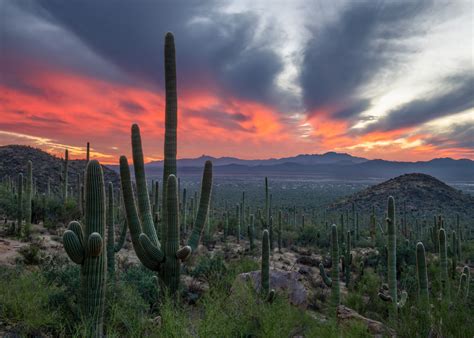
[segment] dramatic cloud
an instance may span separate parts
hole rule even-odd
[[[139,122],[144,138],[144,148],[149,160],[162,157],[164,106],[163,37],[168,30],[175,34],[177,56],[180,157],[198,156],[204,153],[217,156],[227,155],[248,158],[282,157],[302,153],[317,153],[336,150],[362,156],[404,160],[447,156],[473,158],[474,71],[472,46],[474,14],[470,2],[354,1],[315,2],[307,0],[296,0],[292,3],[269,0],[214,1],[82,0],[0,0],[2,19],[0,26],[0,144],[21,143],[35,145],[60,154],[65,146],[70,148],[73,156],[81,156],[85,143],[91,141],[96,158],[113,163],[120,154],[130,152],[130,124]]]

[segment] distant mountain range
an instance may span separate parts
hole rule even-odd
[[[201,173],[205,160],[211,160],[214,165],[214,171],[216,175],[265,175],[298,176],[311,176],[322,179],[353,180],[382,180],[409,173],[421,173],[431,175],[445,181],[454,182],[474,181],[474,161],[467,159],[456,160],[449,158],[438,158],[427,161],[407,162],[379,160],[381,159],[371,160],[344,153],[329,152],[324,154],[305,154],[278,159],[254,160],[246,160],[230,157],[224,157],[216,158],[204,155],[198,158],[190,159],[190,158],[178,160],[178,170],[181,175]],[[159,176],[163,165],[163,161],[157,161],[146,164],[147,172],[154,176]]]

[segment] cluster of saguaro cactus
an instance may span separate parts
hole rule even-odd
[[[107,228],[107,266],[109,275],[113,278],[115,274],[115,254],[119,252],[123,246],[125,241],[126,235],[126,222],[122,222],[121,228],[122,227],[119,239],[117,243],[115,243],[115,223],[114,202],[113,183],[109,182],[108,186],[107,195],[107,214],[106,218]]]
[[[350,282],[351,272],[352,261],[351,244],[351,235],[350,231],[348,231],[346,237],[346,242],[344,245],[344,255],[341,256],[342,264],[342,268],[344,273],[346,286],[348,286]]]
[[[333,307],[337,307],[340,303],[340,297],[339,274],[339,249],[338,240],[337,227],[334,223],[331,227],[331,261],[332,265],[331,272],[331,277],[327,276],[324,267],[322,263],[319,264],[320,273],[325,284],[329,287],[331,287],[331,302]]]
[[[383,300],[391,303],[391,305],[389,313],[393,316],[397,316],[399,308],[403,307],[407,298],[407,293],[403,290],[400,301],[398,301],[397,289],[396,256],[396,231],[395,208],[395,203],[394,199],[391,195],[388,199],[387,218],[386,220],[387,224],[387,263],[388,285],[389,294],[388,295],[383,292],[379,292],[379,297]]]
[[[68,229],[63,236],[64,247],[70,259],[77,264],[81,265],[81,281],[80,300],[82,308],[82,314],[85,318],[88,325],[89,332],[86,336],[93,337],[103,337],[103,321],[106,281],[106,264],[105,245],[104,241],[106,220],[105,190],[102,169],[100,165],[97,161],[90,161],[87,166],[86,175],[86,198],[84,226],[75,221],[69,223]]]
[[[181,262],[185,260],[197,249],[206,220],[209,204],[212,182],[212,163],[207,160],[204,170],[199,208],[192,231],[186,246],[179,248],[180,241],[179,220],[178,184],[176,176],[177,128],[177,100],[175,54],[174,39],[172,33],[167,33],[165,39],[165,78],[166,100],[165,129],[162,210],[162,220],[160,226],[160,237],[154,225],[146,183],[143,155],[140,133],[138,125],[132,125],[132,147],[138,202],[138,212],[135,203],[127,158],[123,155],[120,159],[120,171],[125,209],[134,249],[140,261],[148,268],[159,273],[159,278],[162,283],[172,295],[176,296],[179,286]]]
[[[268,230],[264,230],[262,237],[262,250],[261,273],[261,291],[262,295],[267,301],[272,302],[276,293],[273,289],[270,289],[270,247],[269,234]]]

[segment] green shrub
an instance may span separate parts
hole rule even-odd
[[[64,320],[61,313],[50,300],[62,292],[62,289],[49,283],[40,273],[20,272],[22,271],[3,268],[0,271],[0,321],[5,325],[13,326],[11,331],[20,335],[39,335],[47,333],[57,335],[63,331]]]

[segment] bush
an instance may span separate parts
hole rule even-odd
[[[27,272],[23,273],[18,270],[14,270],[3,268],[0,272],[0,316],[1,322],[12,327],[11,332],[23,335],[34,335],[38,336],[44,333],[50,333],[56,335],[63,331],[64,319],[61,312],[57,309],[51,301],[59,294],[63,292],[62,289],[49,283],[40,273],[35,272],[31,273]]]

